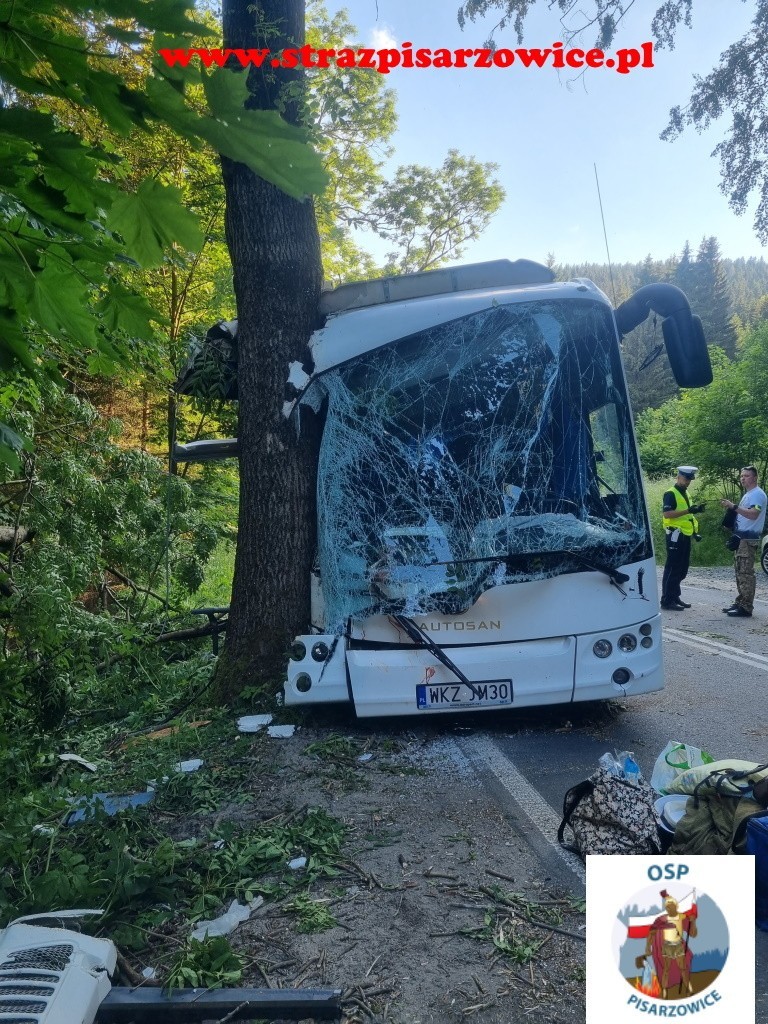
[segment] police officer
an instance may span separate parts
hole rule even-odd
[[[687,575],[690,559],[691,537],[699,538],[696,514],[704,512],[704,504],[691,505],[687,492],[690,482],[695,478],[697,466],[678,466],[676,483],[663,496],[663,522],[666,546],[666,560],[662,581],[661,605],[662,609],[680,611],[691,606],[681,600],[681,582]]]

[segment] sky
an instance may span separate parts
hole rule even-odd
[[[397,92],[398,130],[392,141],[395,151],[387,166],[411,163],[439,166],[450,148],[500,166],[496,175],[507,192],[504,205],[479,240],[468,246],[460,262],[522,257],[542,262],[552,253],[558,263],[608,262],[595,177],[596,165],[611,261],[617,263],[678,255],[688,240],[695,251],[704,236],[717,236],[724,257],[768,256],[752,228],[753,209],[736,216],[720,189],[719,159],[710,155],[729,125],[723,118],[703,134],[688,128],[674,143],[659,140],[671,106],[687,102],[695,74],[704,75],[713,67],[722,51],[748,29],[755,4],[728,0],[694,0],[693,29],[679,28],[675,50],[654,50],[654,67],[623,73],[595,68],[576,80],[572,72],[514,66],[506,69],[393,69],[386,83]],[[330,13],[345,8],[366,45],[397,46],[406,41],[429,48],[482,46],[492,24],[491,18],[458,28],[456,0],[326,0]],[[564,36],[557,13],[548,10],[547,0],[539,0],[528,19],[524,46],[547,47]],[[661,0],[637,0],[612,47],[636,47],[650,39],[649,20]],[[496,35],[497,45],[514,48],[518,45],[512,28]],[[360,238],[378,259],[387,251],[387,244]],[[592,30],[577,45],[590,49],[595,37]]]

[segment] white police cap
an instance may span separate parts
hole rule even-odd
[[[698,467],[687,465],[677,466],[677,473],[683,475],[690,479],[694,479],[696,474],[698,470]]]

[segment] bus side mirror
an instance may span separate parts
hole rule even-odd
[[[698,316],[682,309],[677,311],[662,321],[662,331],[669,360],[675,379],[679,386],[685,388],[696,388],[706,386],[712,382],[713,376],[709,355],[701,321]]]
[[[662,317],[662,331],[672,371],[679,386],[687,388],[703,387],[711,383],[713,378],[710,360],[700,318],[691,313],[689,302],[684,293],[676,286],[666,283],[656,283],[642,287],[616,309],[615,318],[619,335],[623,337],[646,319],[653,312]]]

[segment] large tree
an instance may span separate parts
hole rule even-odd
[[[755,11],[750,30],[724,50],[717,65],[706,75],[696,77],[694,88],[686,104],[673,107],[662,138],[674,139],[689,125],[701,131],[726,114],[731,120],[724,139],[713,150],[720,160],[722,189],[736,213],[743,213],[751,194],[757,192],[757,205],[754,222],[756,234],[763,243],[768,242],[768,70],[768,0],[747,0]],[[563,34],[568,40],[583,32],[596,35],[596,44],[604,49],[611,46],[620,31],[623,18],[635,4],[635,0],[587,0],[582,4],[574,4],[572,0],[546,0],[546,7],[560,13]],[[460,26],[486,15],[498,14],[499,20],[491,31],[494,36],[510,25],[522,43],[527,16],[538,0],[465,0],[458,12]],[[650,30],[658,47],[673,48],[678,27],[692,25],[694,0],[659,0],[651,19]]]
[[[316,433],[304,415],[300,431],[283,417],[287,371],[291,361],[308,362],[308,338],[315,327],[322,280],[319,236],[312,202],[294,199],[241,164],[225,158],[222,162],[227,202],[226,231],[232,262],[239,319],[238,336],[239,441],[241,486],[237,552],[226,650],[218,671],[218,695],[225,700],[249,679],[281,675],[288,642],[309,620],[309,579],[315,544]],[[223,0],[224,47],[280,49],[304,44],[304,0]],[[282,104],[289,120],[296,120],[302,107],[300,70],[278,69],[248,75],[249,109],[270,111]]]

